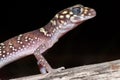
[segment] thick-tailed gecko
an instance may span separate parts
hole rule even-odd
[[[38,61],[38,63],[40,70],[41,73],[51,72],[55,69],[50,68],[52,67],[50,66],[42,55],[42,53],[43,53],[50,48],[57,42],[59,38],[69,31],[76,27],[84,21],[85,21],[92,18],[96,15],[96,13],[94,9],[88,7],[84,7],[84,6],[79,4],[71,7],[69,7],[59,12],[52,18],[48,24],[38,29],[22,34],[19,35],[5,41],[1,43],[0,44],[0,68],[1,68],[6,65],[12,62],[29,55],[34,55]]]

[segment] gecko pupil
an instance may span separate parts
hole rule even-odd
[[[82,10],[78,7],[74,8],[72,8],[72,11],[74,15],[78,15],[81,11]]]

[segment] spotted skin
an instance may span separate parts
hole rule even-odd
[[[44,35],[42,33],[40,34],[38,34],[38,32],[40,33],[39,30],[37,30],[23,34],[21,34],[10,39],[0,44],[0,68],[9,63],[17,59],[24,57],[28,55],[33,54],[34,51],[40,44],[44,43],[45,40],[47,40],[47,37],[40,37]],[[40,39],[43,38],[43,40]]]
[[[50,48],[57,42],[59,38],[69,31],[73,29],[82,23],[82,22],[87,20],[93,18],[96,14],[95,10],[91,8],[85,7],[82,5],[79,4],[71,7],[69,7],[59,12],[52,18],[48,24],[43,27],[39,28],[39,29],[22,34],[21,34],[10,39],[5,41],[5,42],[0,43],[0,68],[1,68],[6,65],[14,61],[26,56],[31,55],[33,54],[38,61],[38,65],[40,69],[40,72],[44,74],[44,73],[48,72],[52,72],[54,69],[50,68],[52,67],[50,66],[42,55],[46,50]]]

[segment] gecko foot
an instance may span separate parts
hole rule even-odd
[[[65,67],[61,67],[56,69],[52,69],[52,68],[47,71],[45,67],[41,67],[43,68],[40,68],[40,72],[43,74],[46,74],[47,72],[50,73],[59,72],[65,69]]]
[[[50,70],[49,73],[56,72],[60,72],[65,69],[65,67],[61,67],[59,68]]]

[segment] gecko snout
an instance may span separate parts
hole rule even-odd
[[[95,17],[96,15],[96,11],[95,10],[91,8],[90,10],[89,8],[88,15],[88,16]]]

